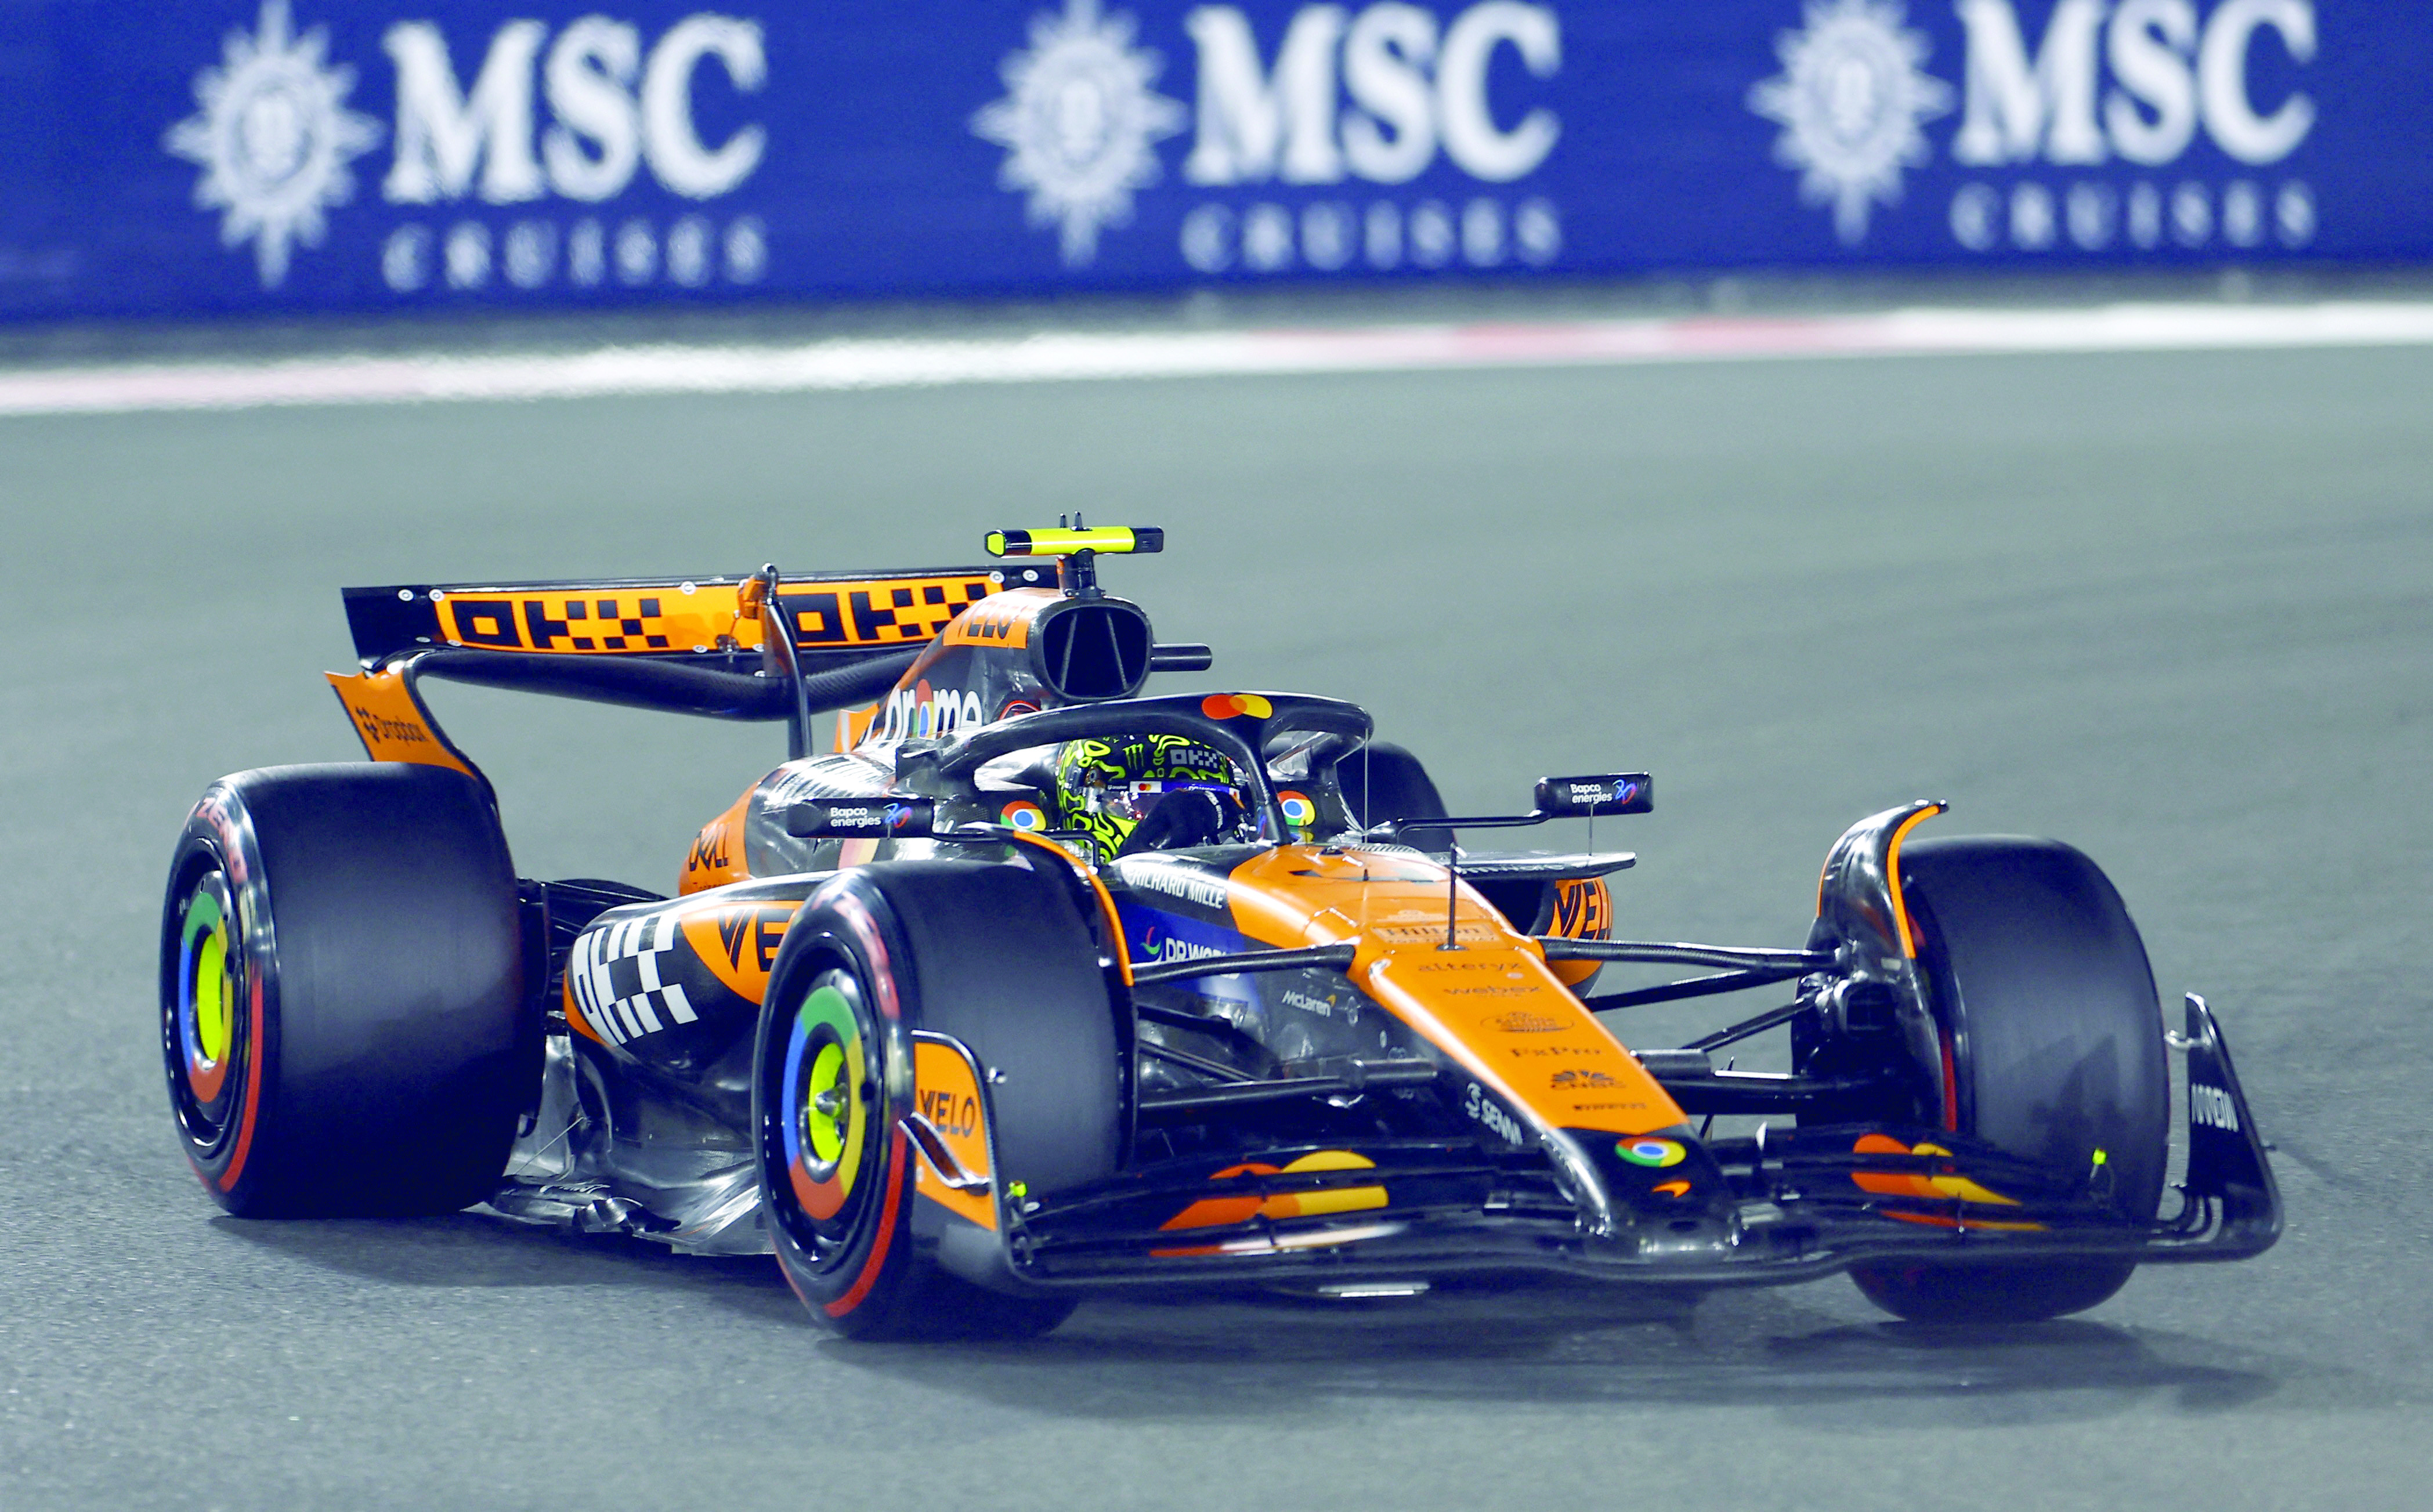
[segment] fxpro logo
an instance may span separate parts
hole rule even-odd
[[[220,68],[205,68],[195,80],[199,113],[171,128],[164,145],[204,168],[196,204],[222,211],[225,244],[253,243],[263,286],[283,283],[295,246],[315,246],[326,237],[326,212],[354,198],[358,159],[387,142],[391,160],[377,187],[391,206],[465,208],[467,214],[397,225],[382,246],[380,275],[392,290],[679,285],[757,282],[767,271],[766,232],[757,218],[686,212],[668,220],[563,209],[610,205],[644,177],[672,196],[709,204],[749,180],[767,151],[766,128],[751,122],[706,133],[695,107],[713,87],[737,100],[760,93],[768,76],[758,21],[706,12],[685,17],[654,38],[629,23],[587,14],[554,32],[541,20],[509,20],[490,34],[473,67],[434,21],[402,19],[385,28],[381,44],[394,74],[395,121],[384,124],[349,107],[357,70],[329,61],[326,27],[296,34],[287,0],[264,0],[256,32],[228,34]]]
[[[2318,233],[2315,196],[2305,178],[2275,170],[2302,148],[2317,121],[2316,104],[2301,84],[2319,46],[2315,0],[1952,0],[1965,51],[1958,86],[1927,71],[1933,42],[1911,24],[1905,0],[1808,0],[1805,28],[1781,32],[1776,45],[1783,72],[1751,91],[1750,108],[1782,124],[1777,159],[1801,172],[1804,197],[1831,208],[1842,241],[1855,247],[1865,240],[1873,209],[1900,203],[1903,174],[1931,160],[1924,126],[1950,117],[1949,159],[1973,173],[1946,207],[1949,234],[1973,252],[2304,246]],[[2210,144],[2229,168],[2188,157],[2201,142]]]
[[[1562,138],[1559,117],[1539,95],[1562,67],[1560,22],[1551,6],[1499,0],[1438,8],[1394,0],[1359,7],[1307,4],[1264,39],[1241,8],[1200,5],[1182,17],[1197,66],[1191,105],[1157,93],[1165,59],[1138,45],[1131,14],[1101,11],[1097,0],[1067,0],[1064,12],[1034,18],[1030,48],[1009,56],[1001,69],[1008,93],[974,117],[974,130],[1009,149],[999,182],[1028,195],[1031,223],[1056,229],[1067,266],[1092,263],[1103,230],[1131,224],[1134,194],[1164,178],[1157,144],[1188,131],[1179,177],[1203,195],[1182,217],[1179,248],[1191,267],[1209,273],[1549,263],[1562,249],[1559,212],[1544,195],[1503,192],[1533,177]],[[1460,192],[1405,190],[1442,164],[1470,181]],[[1508,97],[1491,97],[1490,77],[1504,77]]]

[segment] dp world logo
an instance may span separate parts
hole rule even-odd
[[[355,186],[349,161],[380,143],[382,126],[343,104],[354,84],[353,69],[327,65],[325,28],[295,37],[286,0],[264,0],[256,35],[232,30],[224,41],[223,67],[203,69],[194,84],[200,113],[171,127],[164,145],[205,169],[194,198],[202,209],[223,209],[222,242],[230,248],[252,240],[261,281],[265,288],[283,283],[293,244],[318,245],[326,234],[325,209],[349,201]]]
[[[1921,33],[1908,27],[1902,0],[1808,0],[1805,29],[1779,33],[1776,48],[1784,72],[1756,86],[1749,97],[1750,109],[1784,127],[1775,153],[1778,161],[1803,172],[1802,195],[1810,203],[1832,205],[1836,231],[1845,245],[1856,246],[1866,234],[1872,205],[1898,203],[1904,169],[1924,165],[1931,156],[1922,123],[1949,113],[1954,100],[1950,87],[1922,71],[1931,44]]]
[[[1037,14],[1030,25],[1031,48],[1010,55],[1000,68],[1008,94],[980,110],[971,123],[977,134],[1010,149],[999,177],[1004,188],[1029,192],[1029,215],[1032,225],[1059,227],[1062,257],[1066,266],[1083,266],[1095,260],[1100,228],[1131,221],[1133,193],[1155,182],[1161,174],[1152,144],[1182,129],[1183,107],[1151,88],[1164,65],[1156,51],[1132,47],[1136,25],[1129,14],[1101,15],[1097,0],[1068,0],[1063,14]]]

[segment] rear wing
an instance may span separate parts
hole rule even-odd
[[[453,649],[576,657],[723,658],[761,650],[764,623],[747,602],[754,574],[486,585],[405,585],[350,587],[342,590],[357,656],[367,671],[397,656],[431,650]],[[1053,567],[963,567],[819,574],[783,578],[778,596],[797,651],[808,659],[842,662],[927,643],[967,606],[1004,587],[1052,584]]]
[[[416,685],[430,677],[631,706],[733,720],[788,722],[790,756],[807,755],[811,715],[862,705],[886,693],[930,642],[968,607],[1007,587],[1043,586],[1054,580],[1052,565],[822,573],[777,580],[775,599],[791,636],[768,637],[765,573],[485,585],[400,585],[345,588],[344,601],[361,672],[328,676],[372,759],[447,766],[486,781],[433,718]]]

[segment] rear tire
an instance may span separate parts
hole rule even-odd
[[[488,1198],[499,1183],[519,1117],[537,1082],[539,1035],[525,998],[520,919],[512,863],[485,794],[462,773],[425,765],[288,766],[243,773],[215,783],[190,815],[172,861],[162,932],[161,1036],[172,1109],[183,1150],[206,1188],[228,1212],[249,1218],[450,1213]]]
[[[2100,1149],[2117,1213],[2125,1222],[2148,1222],[2156,1215],[2166,1172],[2169,1121],[2169,1072],[2154,984],[2142,942],[2116,890],[2086,856],[2059,842],[2002,837],[1917,841],[1902,850],[1902,894],[1919,932],[1919,960],[1955,1073],[1943,1113],[1944,1125],[2056,1169],[2094,1173]],[[2136,1267],[2133,1259],[2091,1258],[1971,1266],[1884,1262],[1854,1267],[1852,1277],[1871,1301],[1900,1317],[1928,1322],[2026,1322],[2084,1311],[2116,1295]]]
[[[797,913],[772,971],[755,1050],[753,1117],[763,1184],[763,1220],[785,1275],[818,1322],[859,1339],[1025,1338],[1050,1332],[1075,1308],[1072,1297],[986,1288],[944,1270],[917,1249],[912,1231],[916,1156],[897,1121],[913,1109],[911,1030],[931,1029],[961,1040],[990,1073],[997,1176],[1044,1196],[1106,1178],[1120,1162],[1126,1094],[1114,1004],[1091,938],[1060,879],[1013,865],[910,860],[855,867],[822,887]]]

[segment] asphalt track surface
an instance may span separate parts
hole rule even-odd
[[[10,952],[0,1034],[0,1506],[1716,1507],[1720,1508],[2416,1506],[2433,1459],[2433,1182],[2426,1179],[2433,741],[2433,352],[2398,350],[1983,358],[1223,380],[0,420],[0,847]],[[221,772],[359,755],[317,672],[346,662],[340,584],[968,560],[984,526],[1038,523],[1078,504],[1100,521],[1164,524],[1171,553],[1106,569],[1171,637],[1218,646],[1212,684],[1358,697],[1435,766],[1456,809],[1515,804],[1542,773],[1642,765],[1659,773],[1659,812],[1625,824],[1643,862],[1616,889],[1625,930],[1639,937],[1796,943],[1825,846],[1852,819],[1916,795],[1955,801],[1938,829],[2055,834],[2094,854],[2140,918],[2166,995],[2202,989],[2219,1009],[2277,1158],[2290,1230],[2259,1262],[2152,1271],[2086,1317],[2022,1331],[1929,1331],[1884,1321],[1842,1280],[1686,1301],[1562,1291],[1367,1308],[1095,1303],[1034,1347],[860,1347],[819,1334],[765,1262],[699,1262],[466,1215],[414,1223],[245,1223],[219,1216],[174,1152],[151,1033],[159,875],[184,808]],[[449,690],[440,712],[500,781],[519,870],[672,885],[691,830],[774,758],[771,732]],[[1674,1044],[1708,1018],[1659,1009],[1615,1027],[1626,1043]]]

